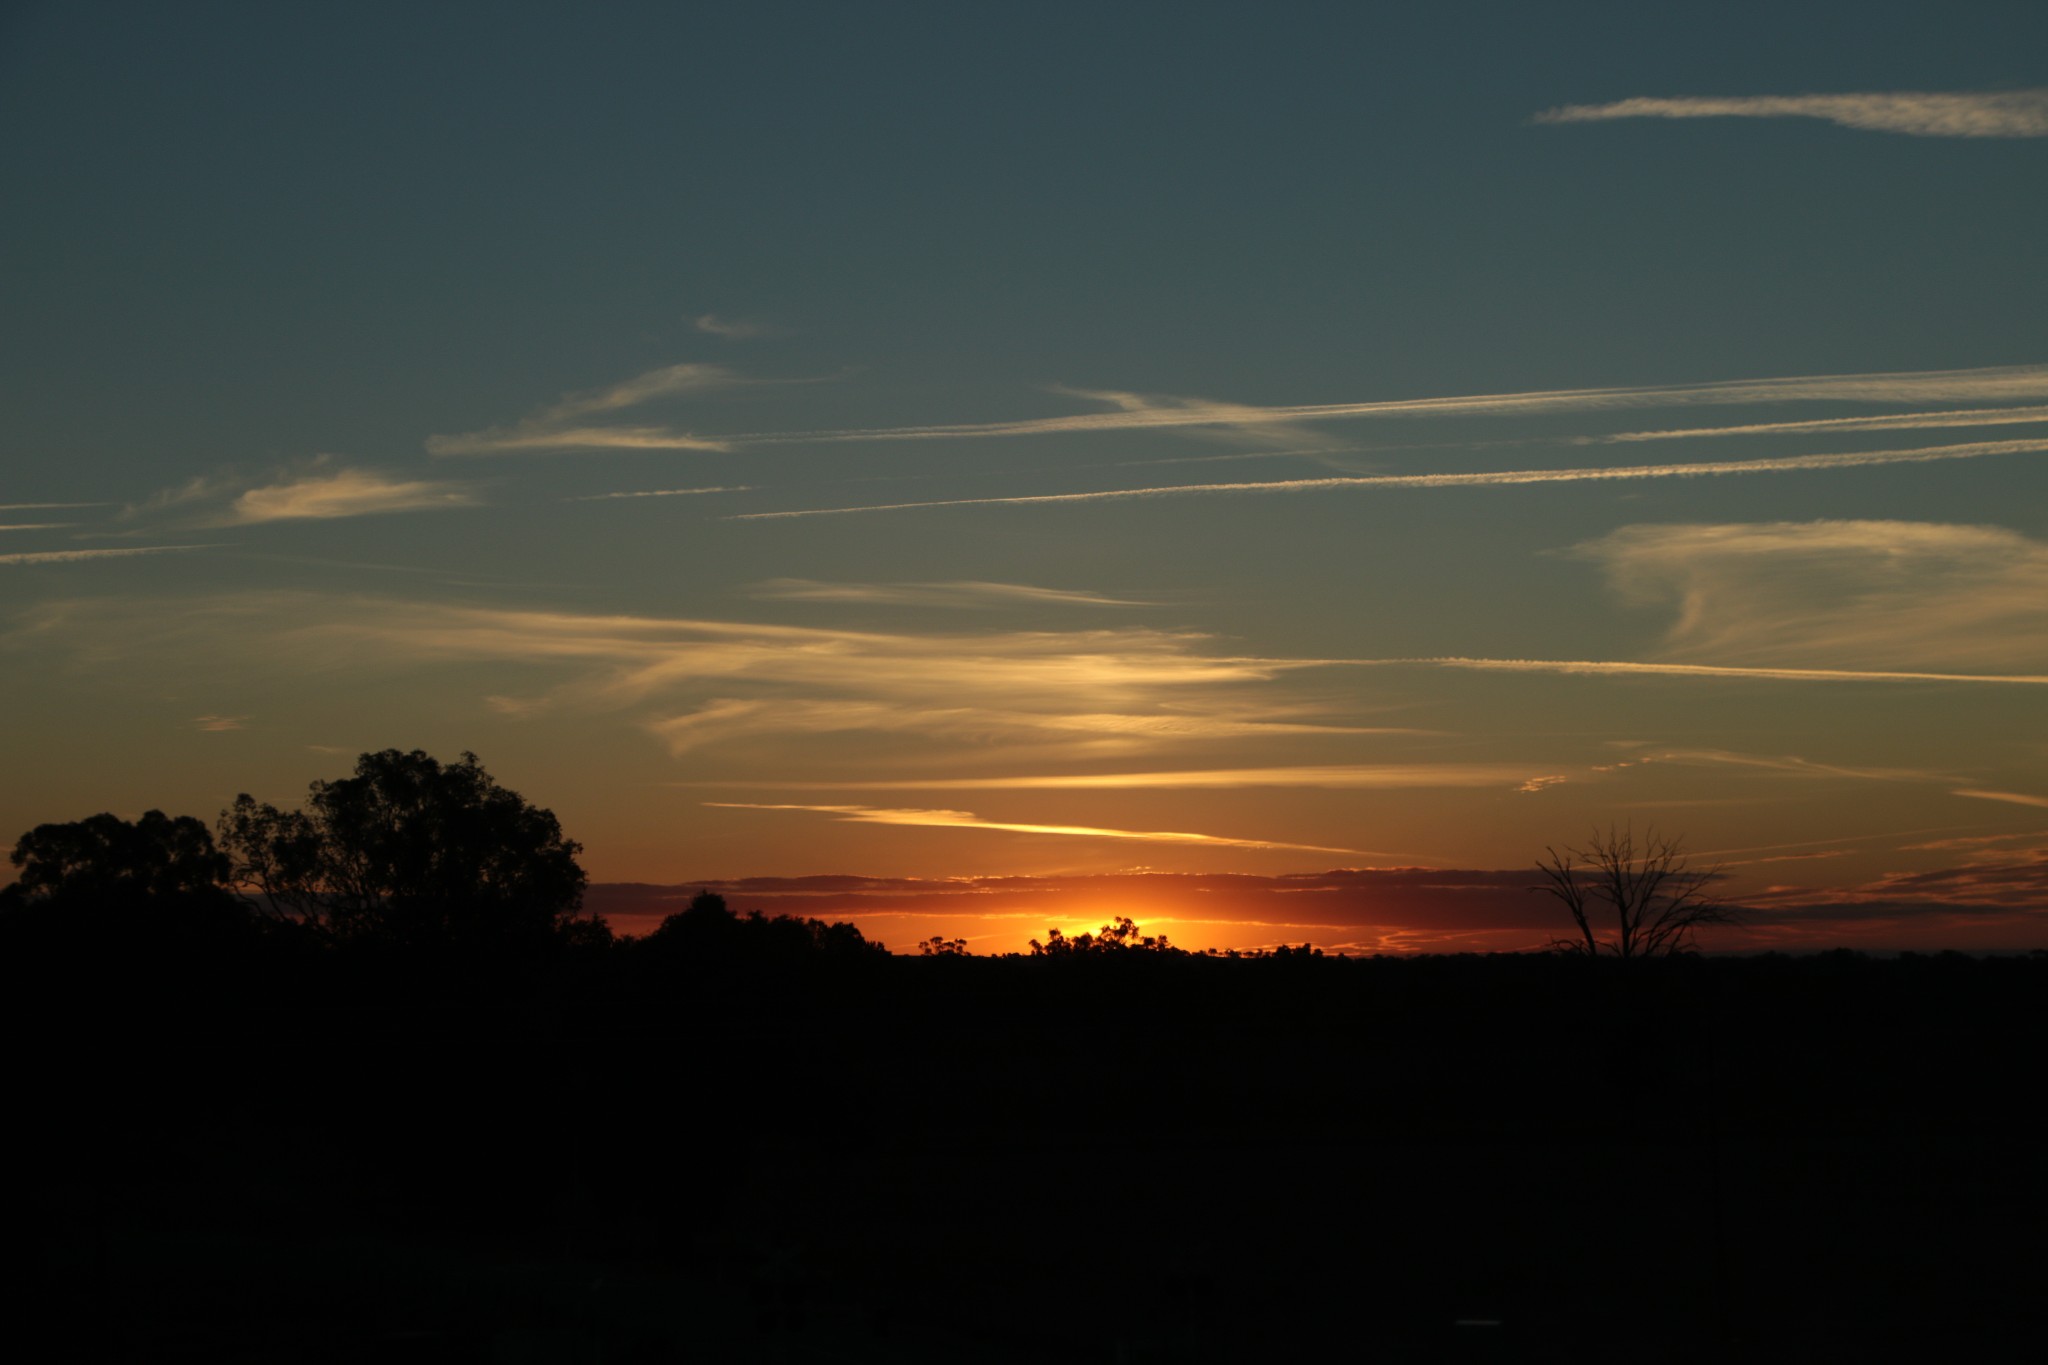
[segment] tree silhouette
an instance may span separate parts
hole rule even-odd
[[[1134,951],[1177,954],[1182,951],[1171,946],[1166,935],[1144,936],[1139,925],[1127,916],[1119,916],[1095,933],[1068,938],[1056,927],[1049,929],[1047,940],[1043,943],[1035,939],[1029,942],[1031,956],[1064,957]]]
[[[887,953],[883,944],[866,939],[854,924],[788,916],[767,916],[757,910],[736,916],[720,894],[701,889],[684,910],[668,915],[645,939],[646,946],[659,956],[675,955],[703,960],[736,957],[755,959],[792,959],[812,957],[858,958]]]
[[[1628,959],[1692,952],[1694,932],[1702,927],[1736,922],[1739,912],[1709,896],[1708,887],[1722,875],[1718,870],[1692,868],[1679,839],[1648,830],[1639,846],[1631,829],[1610,827],[1603,835],[1597,828],[1583,847],[1546,848],[1547,858],[1536,865],[1544,881],[1535,888],[1565,904],[1576,926],[1576,937],[1553,939],[1553,950],[1590,957],[1609,956]]]
[[[404,941],[589,939],[593,936],[579,914],[586,875],[575,859],[582,846],[564,836],[554,815],[495,783],[471,752],[445,766],[422,751],[362,754],[352,778],[312,782],[305,809],[286,811],[241,794],[219,820],[220,842],[231,858],[234,883],[252,892],[267,913],[332,938]]]
[[[0,891],[0,924],[15,947],[85,943],[127,957],[145,957],[186,945],[218,944],[248,928],[247,908],[227,887],[230,860],[216,849],[205,824],[190,816],[171,818],[154,809],[132,823],[106,812],[75,822],[41,824],[20,837],[9,858],[20,874],[15,884]]]
[[[126,901],[139,898],[224,897],[229,871],[229,859],[218,851],[206,826],[193,816],[167,817],[159,810],[150,810],[133,824],[106,812],[72,823],[39,825],[19,838],[9,860],[21,872],[13,891],[26,900]]]

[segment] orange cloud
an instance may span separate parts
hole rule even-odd
[[[706,802],[705,806],[728,809],[825,813],[850,823],[978,829],[1019,833],[1262,849],[1361,854],[1361,850],[1173,831],[1136,831],[1086,826],[990,821],[968,811],[908,808],[878,808],[856,805],[827,805]]]

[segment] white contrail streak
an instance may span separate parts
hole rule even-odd
[[[1445,788],[1511,786],[1527,779],[1527,766],[1477,763],[1437,764],[1366,764],[1088,774],[1043,774],[1005,777],[832,781],[686,783],[761,790],[922,791],[1032,790],[1227,789],[1266,787],[1342,789]]]
[[[1997,801],[2033,807],[2048,808],[2048,796],[1979,789],[1959,789],[1950,793],[1956,796]]]
[[[14,565],[75,562],[100,559],[149,555],[206,548],[211,547],[203,545],[168,545],[143,547],[68,550],[19,553],[0,555],[0,565]]]
[[[1246,426],[1360,418],[1495,415],[1827,400],[1891,403],[2048,399],[2048,364],[1961,370],[1793,377],[1662,386],[1595,388],[1276,407],[1197,401],[1120,408],[1115,411],[1012,421],[743,434],[719,439],[736,444],[804,443],[1013,436],[1199,426]]]
[[[1089,492],[943,500],[734,514],[726,520],[759,520],[964,506],[1055,504],[1206,494],[1243,493],[1283,493],[1353,489],[1387,489],[1510,486],[1576,482],[1813,471],[1976,458],[2048,451],[2048,438],[1892,450],[1792,456],[1740,461],[1699,462],[1652,465],[1375,476],[1344,476],[1276,481],[1175,485]]]
[[[1582,438],[1575,444],[1603,444],[1734,436],[1812,434],[2048,423],[2048,406],[2024,406],[1852,417],[1714,427],[1632,431],[1601,437]]]
[[[1565,106],[1537,113],[1532,120],[1538,123],[1568,123],[1637,118],[1683,119],[1721,117],[1766,118],[1799,117],[1819,119],[1849,128],[1930,137],[2018,138],[2048,136],[2048,90],[2034,89],[2003,92],[1879,92],[1775,96],[1634,98],[1606,104]]]
[[[2048,675],[1964,674],[1908,671],[1858,670],[1609,661],[1493,659],[1456,657],[1342,660],[1354,666],[1412,666],[1486,671],[1535,672],[1587,675],[1631,675],[1830,682],[1982,683],[1989,684],[2048,685]]]
[[[988,820],[968,811],[876,808],[856,805],[818,805],[704,802],[710,808],[828,813],[845,822],[922,827],[964,828],[994,831],[1277,850],[1309,851],[1342,854],[1367,854],[1364,850],[1299,844],[1175,831],[1137,831],[1112,828],[998,821]]]
[[[562,501],[605,501],[631,499],[682,497],[753,491],[753,486],[715,486],[672,489],[618,492],[570,497]]]

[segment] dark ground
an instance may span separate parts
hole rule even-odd
[[[241,948],[204,958],[4,963],[12,1156],[9,1335],[39,1359],[263,1361],[1690,1361],[2041,1360],[2048,1343],[2041,1066],[2048,958],[1763,959],[1591,964],[1547,958],[1220,961],[1125,953],[1102,960],[668,961],[611,950],[492,967]]]

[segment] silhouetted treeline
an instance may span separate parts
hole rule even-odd
[[[35,1321],[72,1334],[76,1358],[611,1359],[1305,1359],[1380,1351],[1406,1359],[1794,1359],[1960,1349],[1976,1358],[2037,1329],[2043,1213],[2033,1110],[2048,966],[2041,958],[1767,958],[1623,964],[1530,958],[1355,959],[1144,954],[925,959],[834,944],[831,926],[733,916],[697,906],[644,940],[575,943],[512,958],[270,932],[102,968],[104,935],[8,937],[1,961],[23,1155],[16,1195]]]
[[[1002,958],[884,954],[848,926],[736,913],[707,892],[641,939],[614,939],[556,901],[544,932],[483,933],[413,897],[408,916],[284,913],[221,897],[203,825],[155,817],[42,828],[0,913],[0,1010],[11,1042],[13,1333],[48,1359],[1001,1361],[2030,1359],[2043,1336],[2044,1198],[2034,1091],[2048,1026],[2048,954],[1682,958],[1633,962],[1537,955],[1343,959],[1301,948],[1247,959],[1183,952],[1120,918],[1082,946]]]

